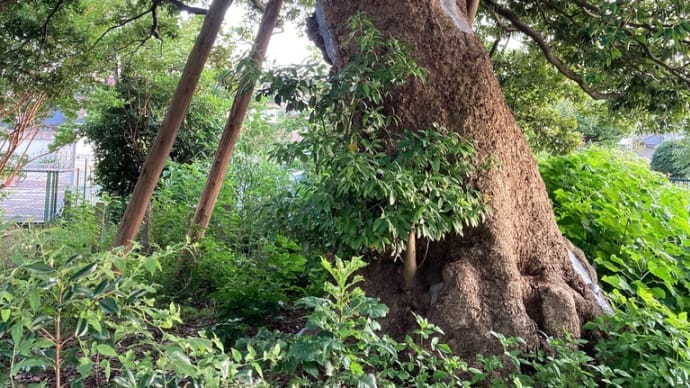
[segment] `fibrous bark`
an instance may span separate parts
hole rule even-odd
[[[426,265],[419,270],[416,293],[419,297],[408,306],[399,285],[394,283],[389,271],[400,270],[400,266],[382,262],[369,268],[367,290],[392,307],[384,327],[392,333],[409,330],[412,319],[409,309],[424,313],[447,333],[446,341],[464,356],[470,357],[478,353],[500,353],[500,345],[488,332],[493,331],[509,336],[521,336],[533,350],[542,345],[541,332],[551,335],[562,335],[564,329],[579,337],[581,324],[601,311],[591,291],[573,268],[565,242],[558,229],[544,185],[526,141],[507,106],[485,50],[470,28],[465,0],[320,0],[317,5],[314,19],[318,21],[323,45],[331,63],[338,67],[347,61],[347,48],[339,44],[345,40],[347,20],[357,12],[364,13],[384,35],[397,39],[408,45],[415,60],[429,71],[423,82],[412,81],[394,92],[394,97],[387,102],[386,109],[400,118],[400,129],[426,129],[437,123],[472,140],[481,161],[492,161],[492,168],[486,172],[478,171],[474,182],[492,208],[492,213],[484,224],[460,236],[449,236],[443,241],[431,244]]]

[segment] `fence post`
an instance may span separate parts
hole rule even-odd
[[[105,202],[101,201],[97,201],[95,208],[95,219],[97,231],[97,239],[95,243],[92,248],[92,253],[97,253],[100,249],[101,244],[104,232],[105,222]]]
[[[51,204],[53,197],[51,191],[53,186],[52,183],[53,176],[51,171],[47,172],[46,186],[46,190],[44,208],[44,215],[43,220],[44,224],[50,223],[51,219],[50,209],[52,208]]]

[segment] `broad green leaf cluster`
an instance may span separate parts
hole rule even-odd
[[[274,84],[265,89],[265,93],[274,93],[280,100],[287,98],[292,107],[311,107],[309,124],[298,143],[286,145],[274,153],[278,159],[291,162],[296,159],[304,163],[308,171],[304,180],[298,187],[301,211],[296,212],[295,223],[302,226],[310,236],[328,236],[320,242],[337,251],[363,252],[367,250],[398,253],[403,250],[411,230],[415,230],[416,237],[437,240],[450,233],[462,234],[464,227],[476,226],[483,221],[488,211],[478,192],[469,183],[472,173],[478,168],[473,146],[458,135],[438,126],[431,128],[399,129],[395,114],[383,110],[384,103],[394,88],[414,79],[422,82],[424,70],[414,63],[399,42],[385,39],[362,15],[353,18],[349,25],[351,32],[346,43],[354,48],[347,64],[329,77],[329,83],[283,82],[273,77]]]
[[[558,223],[563,233],[586,252],[587,256],[596,264],[600,278],[617,308],[614,315],[600,317],[584,327],[608,334],[594,345],[599,371],[615,377],[607,381],[612,385],[669,386],[684,386],[690,383],[690,324],[688,317],[690,281],[689,241],[690,231],[690,193],[686,188],[674,186],[662,175],[650,171],[644,162],[616,151],[597,148],[589,148],[571,155],[552,158],[541,163],[541,171],[553,203]],[[602,370],[604,365],[611,370]],[[596,364],[586,361],[591,366]]]
[[[688,207],[690,203],[690,193],[685,189],[673,186],[664,176],[651,172],[644,162],[613,151],[596,148],[591,148],[569,156],[553,158],[541,164],[542,175],[547,186],[561,231],[586,253],[588,258],[594,261],[604,283],[630,296],[642,293],[650,293],[676,311],[687,311],[690,306],[688,296],[690,289],[690,229]]]

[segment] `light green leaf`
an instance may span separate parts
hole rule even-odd
[[[103,355],[107,357],[117,357],[117,353],[114,348],[107,344],[98,344],[96,348],[99,354]]]

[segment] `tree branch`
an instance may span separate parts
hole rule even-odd
[[[147,10],[146,10],[119,23],[115,25],[110,27],[104,31],[94,43],[91,47],[92,50],[107,34],[113,31],[143,17],[148,14],[153,12],[153,7]]]
[[[259,0],[252,0],[254,7],[263,13],[266,9],[266,5]]]
[[[583,78],[568,67],[555,53],[550,45],[546,41],[544,37],[524,23],[517,14],[510,10],[501,6],[494,0],[485,0],[486,3],[491,6],[496,13],[509,21],[515,28],[529,37],[536,43],[543,53],[546,59],[562,74],[578,84],[580,88],[593,98],[598,100],[607,99],[615,96],[619,93],[603,93],[595,90],[586,83]]]
[[[146,10],[115,25],[110,27],[100,35],[91,47],[95,47],[105,36],[114,30],[124,26],[132,22],[141,18],[150,13],[152,14],[152,24],[150,30],[150,34],[141,41],[139,45],[134,51],[138,50],[146,41],[152,37],[162,40],[158,28],[158,19],[157,12],[158,8],[162,3],[166,2],[177,8],[178,10],[197,15],[207,15],[208,10],[201,8],[186,5],[186,4],[179,0],[152,0],[151,7]]]
[[[43,46],[47,38],[48,32],[48,27],[51,20],[53,16],[57,13],[60,8],[64,3],[64,0],[58,0],[58,1],[46,19],[42,27],[43,35],[42,37],[40,46]]]
[[[489,57],[492,58],[493,58],[497,50],[499,42],[501,41],[501,39],[500,35],[499,35],[494,42],[491,47],[489,53]]]
[[[467,0],[466,2],[467,14],[470,25],[472,25],[474,20],[476,17],[479,8],[480,2],[480,0]]]
[[[648,46],[634,39],[632,40],[641,48],[648,58],[661,67],[685,83],[690,90],[690,76],[686,75],[683,70],[687,64],[683,66],[678,67],[674,67],[670,65],[664,61],[653,54]],[[632,34],[626,30],[625,33],[632,38]]]
[[[198,15],[206,15],[208,11],[208,10],[203,8],[191,6],[188,5],[179,0],[165,0],[169,3],[177,8],[178,10],[186,12],[191,14]]]

